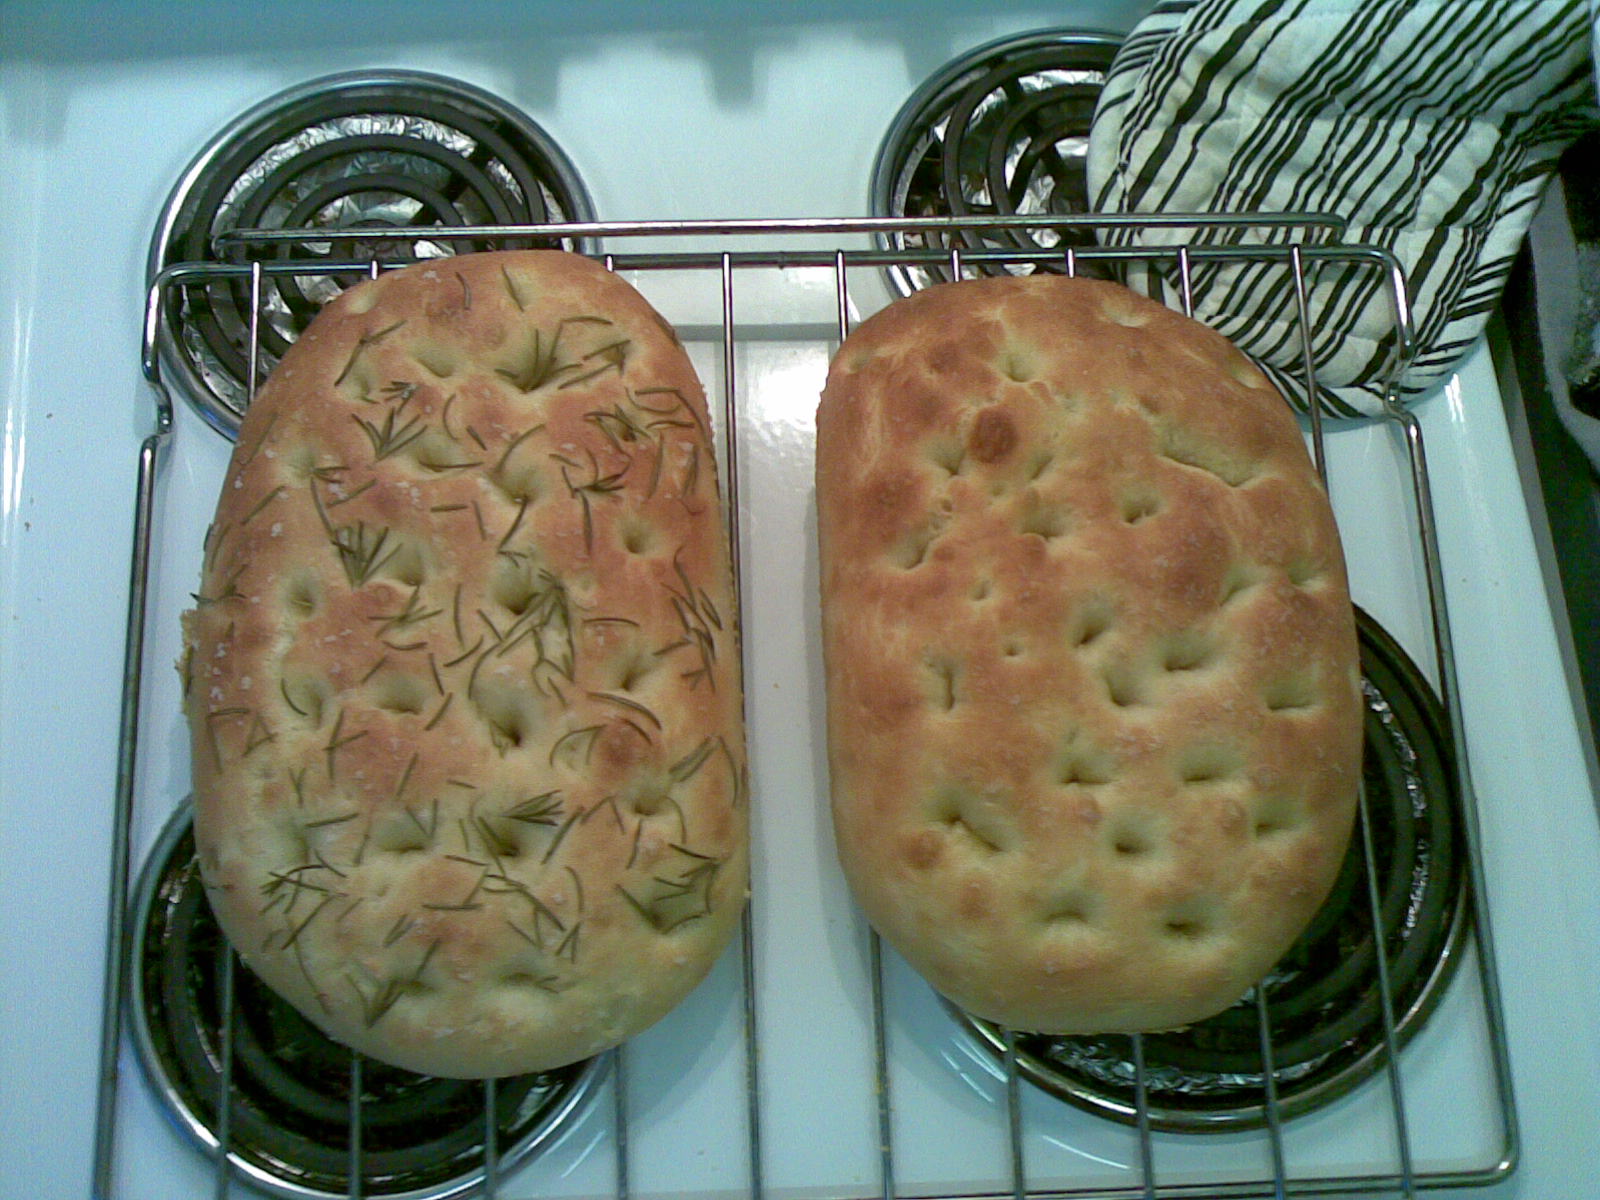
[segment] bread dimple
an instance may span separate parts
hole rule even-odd
[[[541,1070],[593,1054],[636,1033],[670,1010],[703,976],[734,930],[746,890],[745,769],[736,613],[706,405],[693,369],[669,327],[629,285],[586,259],[554,251],[464,255],[387,274],[333,300],[286,355],[247,413],[209,536],[197,606],[186,617],[185,697],[193,733],[196,834],[209,894],[223,928],[252,969],[333,1036],[381,1060],[429,1074],[475,1077]]]
[[[1354,625],[1336,527],[1293,417],[1263,375],[1219,334],[1114,284],[1041,276],[930,287],[868,319],[839,349],[818,411],[817,486],[833,818],[844,872],[871,922],[938,988],[967,1010],[1014,1027],[1055,1033],[1161,1029],[1203,1018],[1232,1003],[1280,957],[1327,893],[1349,840],[1360,761],[1361,709]]]

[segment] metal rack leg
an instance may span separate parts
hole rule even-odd
[[[893,1112],[889,1072],[882,943],[877,933],[869,929],[868,934],[877,1130],[879,1153],[880,1200],[893,1200],[896,1190],[893,1138]],[[836,251],[834,259],[838,338],[841,344],[849,335],[849,298],[844,251]]]
[[[1417,1195],[1403,1090],[1399,1072],[1398,1041],[1395,1026],[1392,988],[1389,976],[1380,891],[1378,883],[1370,813],[1364,781],[1358,785],[1358,821],[1365,865],[1366,887],[1374,941],[1374,957],[1380,1001],[1386,1063],[1394,1125],[1398,1142],[1401,1194],[1411,1200]]]
[[[723,420],[728,534],[736,603],[742,608],[742,561],[739,513],[741,494],[737,439],[737,394],[734,280],[732,257],[726,252],[721,257],[721,283],[724,385],[723,392]],[[754,914],[751,902],[747,901],[741,917],[741,936],[747,1142],[751,1200],[762,1200],[763,1179],[759,1073],[759,1043],[756,995]]]
[[[1178,247],[1177,258],[1179,272],[1181,309],[1184,315],[1193,318],[1194,314],[1194,302],[1191,258],[1188,245]]]
[[[484,1080],[484,1131],[483,1135],[484,1175],[483,1195],[489,1200],[494,1200],[499,1191],[500,1171],[497,1108],[497,1081],[493,1078]]]
[[[628,1200],[630,1193],[629,1164],[629,1138],[625,1043],[616,1047],[610,1052],[612,1056],[614,1138],[616,1200]]]
[[[1313,459],[1318,475],[1327,487],[1327,468],[1323,434],[1322,409],[1315,371],[1315,356],[1310,323],[1307,281],[1302,247],[1298,243],[1290,247],[1290,262],[1294,288],[1297,323],[1300,331],[1302,366],[1305,376],[1305,397],[1311,434]]]
[[[1278,1099],[1276,1071],[1271,1041],[1271,1029],[1264,984],[1258,984],[1255,993],[1262,1064],[1265,1108],[1273,1175],[1275,1200],[1284,1200],[1287,1194],[1287,1171],[1283,1140],[1282,1117]]]
[[[1143,1200],[1156,1200],[1155,1175],[1153,1157],[1153,1140],[1149,1117],[1148,1098],[1148,1086],[1142,1033],[1130,1035],[1132,1054],[1135,1070],[1136,1116]]]
[[[108,930],[105,960],[93,1186],[93,1194],[102,1197],[111,1195],[124,992],[126,979],[127,903],[130,832],[137,743],[148,574],[153,525],[154,489],[160,449],[168,434],[165,424],[143,441],[138,460],[129,607],[125,638],[124,682],[120,720],[120,746],[112,827],[112,850],[107,912]]]
[[[1410,464],[1419,535],[1423,548],[1441,694],[1449,717],[1461,803],[1459,807],[1468,849],[1467,859],[1478,954],[1478,974],[1484,997],[1488,1034],[1504,1128],[1501,1158],[1493,1173],[1503,1179],[1521,1158],[1521,1140],[1495,944],[1483,857],[1481,827],[1467,748],[1470,744],[1461,708],[1452,635],[1449,623],[1429,475],[1420,422],[1412,411],[1400,408],[1392,386],[1388,394],[1389,418],[1399,424]],[[1395,266],[1393,297],[1402,340],[1409,338],[1410,322],[1403,277]]]
[[[1011,1172],[1011,1185],[1013,1200],[1024,1200],[1027,1193],[1027,1181],[1021,1105],[1020,1082],[1017,1060],[1015,1031],[1006,1027],[1003,1032],[1008,1138]]]
[[[231,949],[224,954],[221,988],[222,992],[220,1030],[221,1056],[217,1102],[217,1159],[214,1194],[217,1200],[225,1200],[229,1193],[232,1173],[229,1155],[231,1139],[237,956]],[[259,378],[259,331],[263,275],[260,261],[251,263],[249,318],[249,350],[247,380],[248,401],[253,403]]]
[[[875,932],[869,932],[874,1046],[874,1065],[877,1101],[877,1126],[879,1141],[880,1189],[882,1200],[892,1200],[896,1193],[893,1141],[893,1118],[889,1071],[881,938]]]
[[[363,1061],[359,1053],[351,1052],[348,1093],[348,1115],[350,1130],[348,1142],[348,1195],[351,1200],[361,1200],[364,1194],[362,1105],[361,1098],[364,1085]]]
[[[217,1142],[214,1190],[215,1200],[226,1200],[231,1186],[231,1166],[229,1154],[231,1140],[234,1042],[233,1036],[236,1014],[236,955],[230,950],[224,953],[221,982],[220,1055],[217,1107]]]
[[[761,1200],[764,1191],[763,1180],[759,1074],[759,1058],[760,1052],[755,995],[755,943],[752,911],[748,903],[742,916],[741,931],[743,968],[746,1111],[750,1176],[750,1194],[753,1200]]]

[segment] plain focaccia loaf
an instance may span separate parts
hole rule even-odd
[[[873,925],[938,989],[966,1011],[1014,1028],[1060,1033],[1152,1030],[1197,1021],[1233,1003],[1281,956],[1325,897],[1348,845],[1361,755],[1362,721],[1354,621],[1334,519],[1290,410],[1257,369],[1215,332],[1114,284],[1039,275],[937,286],[890,306],[855,330],[836,355],[818,413],[817,478],[830,767],[837,847],[847,879]]]
[[[468,255],[413,266],[350,289],[328,305],[287,353],[248,411],[209,535],[197,608],[186,615],[186,701],[192,730],[196,834],[205,882],[221,925],[249,967],[332,1036],[377,1059],[427,1074],[482,1078],[545,1069],[597,1053],[657,1021],[697,984],[736,928],[747,880],[745,766],[735,604],[704,393],[670,326],[625,282],[579,255],[532,251]]]

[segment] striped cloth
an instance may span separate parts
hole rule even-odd
[[[1160,0],[1118,51],[1096,111],[1087,156],[1090,203],[1100,212],[1324,212],[1348,219],[1345,239],[1392,250],[1408,273],[1419,350],[1399,386],[1402,401],[1427,395],[1480,335],[1552,169],[1565,146],[1596,118],[1586,0]],[[1392,361],[1393,319],[1386,278],[1374,271],[1323,268],[1312,275],[1314,358],[1325,407],[1339,416],[1377,412]],[[1276,375],[1300,372],[1304,349],[1283,268],[1258,264],[1198,264],[1192,274],[1196,315],[1219,328]],[[1105,240],[1162,245],[1193,238],[1192,231],[1107,232]],[[1232,232],[1219,238],[1289,241],[1286,231]]]

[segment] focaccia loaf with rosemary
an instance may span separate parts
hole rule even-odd
[[[671,327],[628,283],[583,257],[550,250],[461,255],[412,266],[350,288],[328,304],[287,352],[247,411],[205,548],[201,589],[186,619],[185,696],[192,736],[196,837],[205,885],[222,928],[250,968],[332,1037],[379,1060],[429,1075],[487,1078],[550,1068],[604,1051],[660,1019],[702,979],[736,927],[747,889],[746,777],[737,617],[708,413],[697,375]]]
[[[970,1013],[1018,1029],[1065,1033],[1155,1030],[1204,1019],[1238,1000],[1291,945],[1327,894],[1348,846],[1361,761],[1362,711],[1354,621],[1337,527],[1293,415],[1262,374],[1216,332],[1112,283],[1040,275],[935,286],[866,320],[837,351],[818,412],[816,479],[833,820],[843,872],[870,921],[941,993]]]

